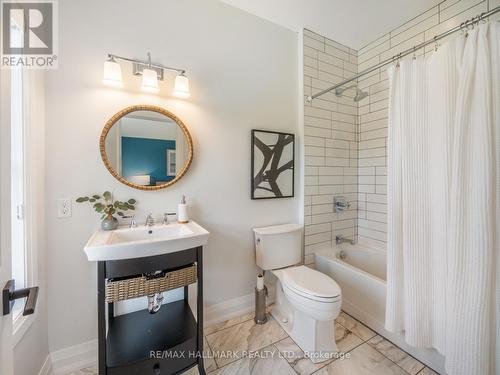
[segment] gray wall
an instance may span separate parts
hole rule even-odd
[[[208,306],[252,293],[256,271],[251,227],[299,221],[301,187],[296,184],[296,198],[258,201],[250,201],[250,129],[258,128],[298,133],[298,39],[295,33],[214,0],[155,1],[60,1],[60,54],[59,69],[48,74],[47,153],[47,218],[49,262],[49,344],[52,351],[95,339],[97,334],[96,285],[96,266],[86,260],[82,247],[99,224],[97,215],[86,206],[73,206],[73,217],[66,219],[56,218],[56,199],[112,189],[119,198],[135,197],[138,201],[140,222],[149,210],[159,218],[162,213],[175,211],[183,193],[192,206],[191,216],[212,233],[205,251],[205,302]],[[140,192],[119,184],[106,170],[99,156],[98,141],[104,122],[123,107],[140,103],[160,105],[176,113],[188,126],[194,140],[194,162],[186,176],[171,188],[156,192]],[[149,50],[154,60],[167,65],[186,68],[191,81],[192,98],[184,101],[171,97],[173,77],[161,84],[161,95],[147,95],[139,92],[140,78],[130,76],[130,65],[122,66],[126,87],[122,90],[107,88],[101,84],[103,62],[107,52],[142,59]],[[297,154],[297,167],[301,160]]]

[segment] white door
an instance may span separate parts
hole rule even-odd
[[[0,289],[3,289],[8,280],[12,279],[11,265],[12,265],[10,240],[11,236],[10,229],[11,214],[10,187],[10,93],[10,74],[8,70],[2,70],[0,74],[0,92],[1,96],[0,105]],[[12,320],[11,315],[3,315],[3,310],[0,306],[0,374],[9,375],[13,373],[13,343]],[[0,298],[3,307],[3,301],[0,294]]]

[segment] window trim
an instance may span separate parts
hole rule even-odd
[[[37,79],[36,72],[30,70],[22,69],[22,95],[23,159],[23,221],[24,228],[25,286],[39,285],[38,256],[39,247],[42,246],[37,230],[38,227],[35,222],[39,213],[36,204],[38,199],[44,198],[37,196],[37,185],[38,179],[35,177],[37,172],[37,148],[33,147],[36,142],[34,138],[32,127],[37,125],[36,116],[40,115],[37,111],[34,89],[36,88]],[[24,301],[20,300],[22,308],[17,308],[12,317],[12,333],[14,346],[19,343],[33,323],[39,317],[39,308],[35,310],[34,314],[23,316]],[[12,79],[10,83],[12,86]]]

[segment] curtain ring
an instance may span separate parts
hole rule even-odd
[[[394,57],[396,60],[396,68],[399,68],[400,66],[400,58],[401,54],[397,54],[399,55],[395,55]]]
[[[462,25],[461,23],[461,29],[463,24],[463,32],[465,37],[468,37],[469,27],[468,21],[465,21],[465,23],[464,21]]]
[[[434,39],[434,51],[437,52],[439,46],[437,36],[438,35],[434,36],[433,41]]]

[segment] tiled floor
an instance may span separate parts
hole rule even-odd
[[[344,354],[344,358],[333,359],[316,364],[304,356],[303,352],[272,317],[263,325],[256,325],[253,321],[253,315],[249,314],[205,328],[205,365],[206,372],[212,375],[289,375],[308,375],[312,374],[321,375],[438,375],[409,355],[350,316],[342,312],[335,323],[335,333],[339,350]],[[95,368],[87,368],[68,375],[94,375],[98,373]],[[195,367],[185,375],[199,375]]]

